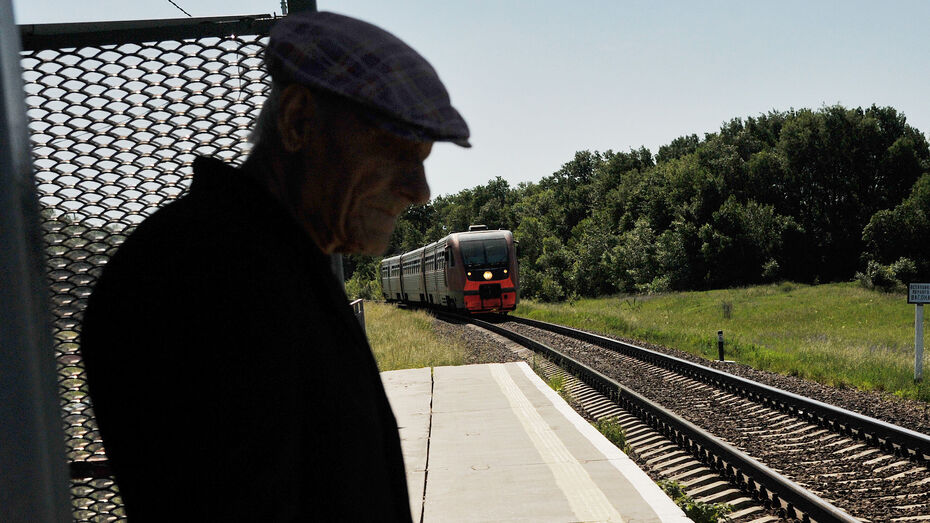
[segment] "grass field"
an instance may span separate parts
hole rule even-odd
[[[381,371],[432,366],[459,365],[463,364],[465,359],[465,347],[456,340],[439,340],[431,328],[431,317],[423,311],[411,310],[399,310],[396,306],[375,302],[365,301],[365,312],[367,331],[370,344]]]
[[[914,384],[914,306],[907,304],[904,294],[891,294],[867,290],[854,283],[843,283],[812,286],[788,283],[702,292],[671,293],[651,296],[626,296],[580,300],[573,303],[548,304],[522,301],[516,315],[657,343],[714,359],[717,353],[716,332],[723,329],[726,341],[726,357],[757,368],[797,376],[835,386],[890,391],[900,396],[930,401],[930,368],[925,368],[925,383]],[[925,314],[924,329],[928,331],[929,315]]]

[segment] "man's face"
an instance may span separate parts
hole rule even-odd
[[[367,122],[352,111],[329,118],[324,133],[305,154],[305,166],[309,175],[302,187],[299,213],[322,226],[323,232],[317,236],[329,236],[326,241],[317,240],[324,252],[338,252],[379,255],[386,250],[398,215],[410,204],[427,202],[430,195],[423,164],[431,151],[432,143],[416,142],[400,138]]]

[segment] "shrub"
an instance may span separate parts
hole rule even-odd
[[[376,278],[372,280],[367,280],[361,274],[356,274],[346,282],[345,287],[347,296],[351,299],[355,299],[378,300],[382,299],[382,289],[380,279]]]
[[[884,209],[875,213],[863,231],[862,237],[867,257],[880,263],[895,265],[905,259],[913,265],[914,275],[899,274],[896,278],[907,280],[912,277],[921,279],[930,277],[930,244],[927,240],[930,234],[930,174],[924,174],[912,187],[910,196],[892,209]]]
[[[532,269],[529,263],[523,263],[520,268],[520,294],[521,298],[539,298],[541,285],[540,276],[536,270]]]
[[[595,424],[596,429],[603,434],[608,440],[625,453],[630,453],[630,448],[626,440],[625,432],[615,418],[609,418],[605,417],[598,420]]]
[[[918,273],[918,268],[916,263],[912,260],[903,256],[890,266],[892,273],[897,281],[904,285],[917,279]]]
[[[768,282],[773,282],[777,280],[781,274],[781,269],[779,263],[775,259],[771,259],[762,266],[762,272],[761,276],[763,281]]]
[[[560,301],[565,298],[565,291],[561,284],[547,270],[547,273],[543,274],[540,283],[539,289],[537,293],[538,297],[542,300],[551,302]]]
[[[635,288],[637,292],[652,295],[667,292],[671,290],[671,278],[667,275],[662,275],[654,278],[651,282],[643,284],[636,284]]]
[[[868,261],[865,273],[856,273],[856,279],[864,288],[882,290],[887,292],[903,290],[908,282],[917,277],[918,271],[916,263],[908,258],[902,257],[892,264],[884,265],[874,260]]]
[[[677,482],[670,480],[662,480],[657,483],[675,502],[685,513],[692,520],[697,523],[716,523],[721,520],[729,521],[727,514],[732,512],[732,506],[724,504],[713,504],[698,502],[686,494],[684,488]]]

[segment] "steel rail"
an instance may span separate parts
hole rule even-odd
[[[477,319],[437,312],[439,317],[450,317],[470,322],[543,354],[590,386],[638,417],[712,468],[720,472],[751,493],[785,511],[788,516],[821,523],[830,522],[852,523],[860,521],[749,456],[698,427],[599,372],[551,347],[494,324]]]
[[[858,438],[889,452],[919,461],[926,461],[930,456],[930,436],[864,415],[750,380],[678,358],[595,334],[564,326],[525,318],[510,317],[509,320],[585,341],[674,371],[764,404],[852,437]]]

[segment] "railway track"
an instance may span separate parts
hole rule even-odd
[[[572,376],[565,376],[564,370],[547,360],[533,360],[535,371],[548,380],[558,380],[564,382],[561,391],[576,409],[580,409],[588,417],[595,420],[611,419],[620,424],[626,437],[627,452],[643,466],[656,481],[665,480],[677,482],[697,502],[711,504],[726,504],[732,509],[728,516],[733,523],[767,523],[784,520],[771,514],[767,507],[732,485],[726,477],[709,468],[674,442],[646,424],[631,413],[623,409],[583,382]]]
[[[673,357],[589,333],[515,317],[508,321],[474,323],[542,353],[657,431],[679,447],[657,444],[648,451],[665,448],[666,456],[685,451],[728,480],[729,484],[781,511],[783,517],[824,521],[930,521],[930,473],[924,464],[930,453],[930,437],[919,433]],[[684,477],[683,484],[697,494],[717,480]],[[672,458],[650,454],[650,459],[662,464]]]

